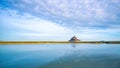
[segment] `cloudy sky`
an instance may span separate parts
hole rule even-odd
[[[95,40],[120,40],[120,0],[0,0],[0,40],[3,41],[11,41],[15,40],[16,41],[31,40],[50,41],[61,41],[68,40],[73,36],[75,35],[76,36],[81,40],[90,40],[88,41]]]

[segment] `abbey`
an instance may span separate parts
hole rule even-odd
[[[80,40],[75,36],[74,36],[68,41],[71,42],[79,42]]]

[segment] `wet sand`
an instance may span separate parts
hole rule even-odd
[[[84,41],[76,42],[62,41],[0,41],[0,44],[120,44],[120,41]]]

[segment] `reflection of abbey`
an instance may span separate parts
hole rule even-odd
[[[68,41],[71,42],[79,42],[80,40],[75,36],[74,36]]]

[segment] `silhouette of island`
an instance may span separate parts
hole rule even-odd
[[[75,36],[74,36],[68,41],[71,42],[79,42],[80,40]]]

